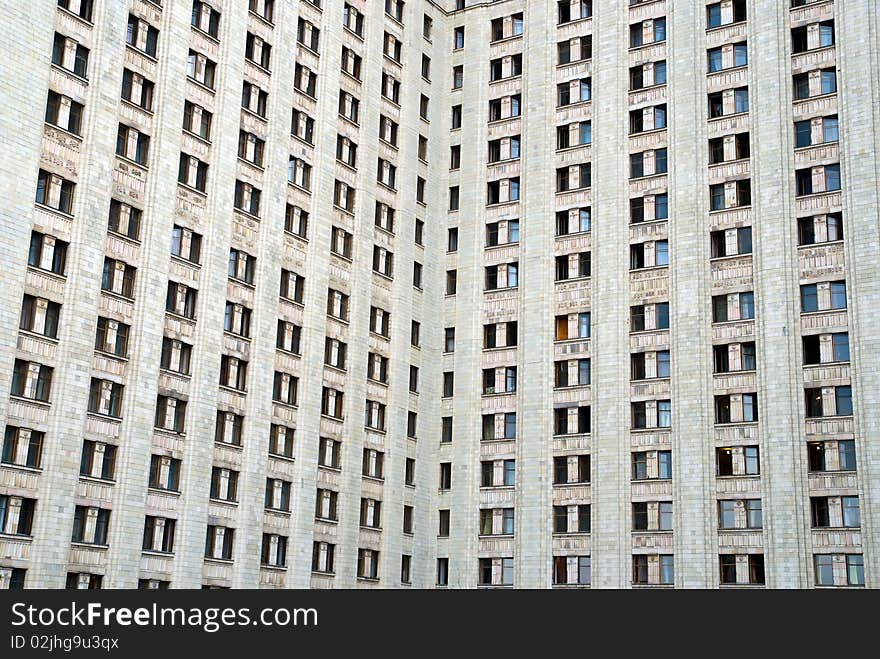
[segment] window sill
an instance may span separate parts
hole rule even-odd
[[[167,551],[147,549],[142,549],[140,553],[144,556],[153,556],[163,558],[173,557],[175,552],[171,551]]]
[[[89,84],[88,78],[80,75],[71,70],[53,62],[52,61],[51,67],[65,74],[70,76],[79,81],[87,85]]]
[[[72,131],[59,125],[44,121],[44,124],[54,130],[59,131],[68,137],[73,139],[81,144],[83,141],[83,136]],[[126,102],[126,99],[121,99],[125,102]],[[151,115],[153,113],[146,111]]]
[[[727,73],[739,70],[746,70],[748,67],[748,62],[747,64],[739,65],[723,68],[713,71],[707,71],[707,75],[711,76],[716,74]]]
[[[309,90],[299,88],[294,85],[294,91],[311,100],[312,101],[317,102],[317,98],[314,92],[310,92]]]
[[[343,25],[343,28],[345,31],[347,33],[358,39],[359,41],[364,42],[364,37],[362,33],[360,34],[346,25]]]
[[[268,123],[268,120],[266,116],[261,115],[254,111],[242,106],[241,111],[247,114],[263,123]]]
[[[359,128],[360,124],[355,120],[347,116],[340,113],[337,116],[353,126]]]
[[[571,25],[579,22],[586,21],[592,19],[592,15],[584,17],[573,18],[567,21],[561,22],[557,22],[555,26],[559,27]]]
[[[304,303],[301,301],[299,301],[289,298],[283,296],[279,296],[279,299],[283,301],[293,305],[300,308],[304,308]]]
[[[34,332],[23,328],[19,328],[19,334],[26,336],[31,337],[36,340],[54,345],[58,345],[60,340],[56,337],[51,337]],[[121,358],[123,361],[127,361],[127,359]],[[112,353],[107,353],[110,354],[112,357]]]
[[[488,443],[499,442],[511,442],[517,439],[514,437],[488,437],[490,438],[481,437],[480,441]]]
[[[89,27],[94,27],[94,23],[89,20],[84,18],[78,14],[69,10],[62,6],[58,5],[58,9],[65,15],[69,16]]]
[[[0,533],[0,539],[7,539],[15,541],[23,541],[30,542],[34,539],[32,535],[9,533]]]
[[[191,186],[184,182],[178,181],[178,187],[181,187],[188,191],[204,198],[207,198],[207,192],[204,190],[200,190],[196,188]]]
[[[495,46],[495,45],[508,43],[523,38],[524,32],[517,33],[508,35],[495,39],[490,40],[490,46]]]
[[[42,203],[34,201],[36,208],[46,210],[53,214],[59,215],[67,219],[74,220],[74,214],[62,210],[57,208],[52,207]]]
[[[647,174],[643,174],[638,176],[630,176],[628,180],[631,182],[635,182],[646,181],[644,180],[660,177],[668,174],[668,171],[660,171]]]
[[[215,44],[219,44],[221,42],[217,36],[212,35],[208,32],[197,26],[190,24],[191,29],[196,33],[204,37],[210,41]]]
[[[645,266],[637,268],[631,268],[629,271],[630,274],[634,274],[647,271],[654,271],[669,267],[669,263],[651,266]]]
[[[707,26],[706,33],[708,34],[714,31],[720,30],[724,28],[728,28],[732,26],[738,25],[742,25],[746,23],[746,21],[737,21],[714,26]]]
[[[115,485],[116,483],[115,479],[107,479],[99,477],[95,477],[88,475],[82,474],[78,474],[79,480],[102,485]]]
[[[277,508],[264,507],[264,513],[270,513],[284,517],[290,517],[292,513],[292,510],[276,509]]]
[[[633,138],[640,137],[646,135],[658,133],[667,129],[667,126],[657,127],[634,132],[629,132],[627,137]]]
[[[183,439],[186,437],[186,433],[181,430],[177,430],[170,428],[166,428],[154,426],[152,429],[154,433],[159,433],[163,435],[168,435],[176,437]]]
[[[724,114],[716,116],[711,116],[707,117],[707,121],[711,123],[733,118],[747,116],[749,115],[749,110],[744,110],[746,111],[735,112],[728,114]]]
[[[710,208],[709,210],[710,216],[720,214],[727,212],[736,211],[740,211],[744,210],[751,209],[751,204],[749,204],[730,206],[731,207],[718,208],[714,209]]]
[[[576,188],[572,188],[561,190],[556,190],[554,194],[558,197],[569,193],[586,191],[591,190],[591,184],[589,185],[583,186]]]
[[[489,392],[485,391],[481,393],[481,398],[487,398],[505,396],[511,396],[517,393],[516,389],[511,391]]]
[[[186,79],[194,84],[199,87],[208,92],[212,95],[216,95],[216,90],[203,82],[191,76],[187,75]],[[135,52],[141,52],[136,50],[135,50]]]
[[[71,540],[71,547],[76,548],[93,549],[103,551],[109,550],[109,544],[102,544]]]
[[[592,142],[587,142],[585,143],[580,143],[566,146],[562,147],[557,147],[554,152],[560,154],[562,153],[566,153],[574,151],[583,147],[587,147],[592,145]]]
[[[39,475],[39,474],[43,473],[43,469],[39,467],[30,467],[30,466],[13,463],[0,462],[0,468],[6,468],[24,472],[31,473]]]
[[[248,14],[255,17],[264,23],[269,26],[274,27],[274,23],[265,17],[254,11],[250,10]]]
[[[710,263],[722,263],[725,261],[729,261],[734,260],[741,257],[748,256],[752,256],[753,252],[747,252],[740,254],[733,254],[721,256],[710,257]]]
[[[88,410],[87,413],[88,416],[115,423],[119,423],[124,419],[120,416],[113,416],[98,411],[92,410]],[[42,403],[45,405],[48,407],[48,403]],[[24,400],[30,400],[29,398]],[[33,402],[38,402],[36,401],[30,401]]]
[[[206,562],[231,566],[235,564],[233,559],[226,559],[217,557],[203,556],[205,562]]]
[[[584,275],[564,279],[554,280],[554,285],[558,284],[562,285],[574,282],[580,282],[592,279],[591,278],[591,275]],[[652,268],[642,268],[638,270],[646,270]],[[629,272],[633,272],[632,270]]]

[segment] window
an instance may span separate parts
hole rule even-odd
[[[356,8],[345,2],[343,12],[343,25],[349,30],[359,37],[363,38],[364,22],[364,16]]]
[[[379,579],[378,574],[379,552],[375,550],[365,549],[358,549],[358,561],[357,576],[362,579],[375,580]]]
[[[75,14],[87,22],[92,22],[93,0],[79,0],[78,2],[75,0],[58,0],[58,6]]]
[[[179,490],[179,484],[181,460],[165,456],[153,455],[151,457],[148,486],[151,488],[175,492]]]
[[[75,509],[71,541],[75,543],[102,545],[107,545],[107,536],[110,519],[111,511],[103,508],[81,506],[77,505]]]
[[[238,249],[232,248],[229,253],[227,274],[230,278],[246,284],[253,284],[256,265],[256,258]]]
[[[711,251],[711,258],[718,258],[742,254],[748,254],[752,253],[752,231],[751,227],[742,227],[733,229],[714,231],[710,235]]]
[[[241,446],[244,421],[244,417],[232,412],[225,412],[218,410],[215,423],[215,433],[214,438],[215,442],[228,444],[236,446]],[[270,435],[274,435],[274,426],[273,431]]]
[[[73,39],[56,32],[54,36],[52,55],[52,63],[69,71],[86,80],[89,54],[89,49],[78,43]]]
[[[184,433],[186,410],[187,404],[185,400],[172,397],[159,395],[157,399],[154,423],[155,428],[169,431],[180,434]]]
[[[143,551],[167,553],[172,553],[174,549],[174,534],[176,522],[174,519],[165,518],[150,516],[146,516],[145,520],[142,547]]]
[[[208,168],[208,164],[193,156],[181,152],[179,164],[178,182],[203,193],[206,193],[206,185]]]
[[[46,107],[45,122],[51,124],[77,135],[81,135],[82,118],[84,107],[81,103],[74,101],[70,98],[49,90]]]
[[[337,179],[334,183],[334,202],[337,207],[349,213],[353,213],[355,205],[355,188]]]
[[[113,233],[133,240],[137,240],[139,236],[141,213],[139,209],[111,198],[108,222],[108,230]]]
[[[634,110],[630,112],[630,135],[666,127],[666,104],[661,105],[645,108],[641,110]]]
[[[354,124],[358,124],[359,118],[359,100],[349,93],[340,89],[338,114]],[[385,85],[384,84],[385,74],[383,74],[383,96],[385,93]]]
[[[67,214],[72,214],[74,183],[44,170],[39,170],[35,202]]]
[[[287,542],[288,538],[277,534],[263,533],[262,538],[260,563],[264,566],[282,568],[286,567]]]
[[[330,574],[334,573],[334,564],[335,544],[313,541],[312,566],[312,571],[317,572]]]
[[[305,278],[297,273],[286,269],[282,269],[279,296],[283,299],[299,304],[302,304],[304,300]]]
[[[33,499],[7,495],[0,495],[0,533],[14,535],[31,536],[34,513],[37,501]]]
[[[193,1],[191,22],[192,26],[206,33],[217,40],[219,33],[219,27],[220,13],[206,2],[198,0]]]
[[[215,79],[216,63],[197,51],[190,49],[188,54],[187,67],[187,74],[189,78],[212,90],[215,88]]]
[[[48,402],[50,394],[53,368],[34,362],[29,362],[19,359],[15,359],[11,387],[11,395],[42,402]]]
[[[206,535],[205,554],[205,558],[221,560],[232,560],[233,556],[233,547],[234,543],[235,529],[220,526],[208,525]]]
[[[205,140],[210,140],[212,120],[213,114],[204,108],[187,100],[185,101],[184,114],[183,129],[188,132],[196,135]]]
[[[220,385],[226,387],[242,392],[246,391],[247,368],[248,362],[244,360],[226,355],[222,355],[221,360]]]
[[[274,371],[272,401],[287,405],[296,405],[298,393],[298,378],[282,371]]]
[[[322,466],[334,469],[339,469],[341,465],[340,459],[341,453],[341,442],[337,440],[333,440],[328,438],[320,438],[319,458],[318,463]]]
[[[316,53],[319,51],[320,31],[317,27],[310,22],[299,16],[297,26],[297,42]]]
[[[740,22],[746,20],[746,0],[733,0],[732,5],[732,20],[724,20],[722,12],[722,2],[717,2],[707,6],[707,28],[710,29],[722,26],[727,24]]]
[[[453,35],[453,49],[457,50],[464,47],[465,26],[459,26],[454,28]]]
[[[570,0],[559,0],[557,3],[557,22],[559,25],[589,17],[592,15],[592,0],[579,0],[575,3]]]
[[[0,462],[6,464],[22,466],[36,469],[40,467],[44,434],[35,430],[7,425],[5,429]]]
[[[847,585],[865,586],[864,571],[864,563],[862,554],[846,554]]]
[[[403,10],[405,4],[403,0],[385,0],[385,10],[386,14],[398,22],[403,22]]]
[[[557,85],[557,107],[562,107],[577,103],[584,102],[591,100],[591,78],[583,78],[564,83]]]
[[[192,345],[167,337],[163,337],[162,349],[160,361],[160,368],[178,373],[182,375],[190,375]],[[102,331],[99,318],[99,339],[108,340],[107,331],[102,335]]]
[[[290,498],[291,482],[285,480],[273,478],[267,478],[266,480],[264,505],[266,509],[281,512],[291,512]]]
[[[159,31],[156,28],[133,14],[129,14],[126,38],[126,43],[154,58],[156,57],[157,44]]]

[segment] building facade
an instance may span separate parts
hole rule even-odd
[[[349,588],[353,587],[788,588],[880,586],[880,420],[873,412],[880,393],[880,279],[878,15],[873,1],[543,0],[60,0],[7,6],[2,27],[2,190],[0,359],[0,588]]]

